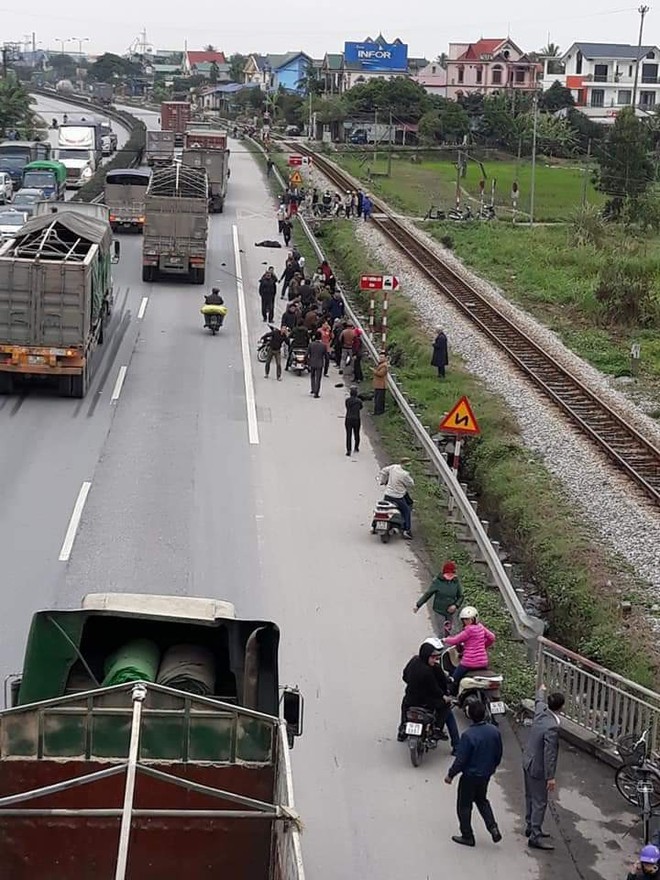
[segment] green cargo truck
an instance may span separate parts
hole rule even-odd
[[[0,713],[0,875],[16,880],[194,880],[225,877],[235,880],[304,880],[299,834],[300,822],[293,804],[289,750],[292,736],[302,732],[302,701],[297,691],[286,690],[281,699],[278,678],[279,629],[271,622],[237,619],[232,604],[209,599],[113,593],[87,595],[79,609],[44,611],[34,615],[27,644],[22,675],[11,682],[12,707]]]

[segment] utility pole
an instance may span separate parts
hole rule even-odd
[[[632,103],[633,111],[636,115],[636,104],[639,74],[639,67],[641,59],[641,50],[643,35],[644,20],[646,15],[649,10],[649,7],[645,5],[640,5],[638,12],[640,15],[640,22],[638,44],[638,54],[635,69],[634,81],[632,97]]]
[[[532,152],[531,184],[530,187],[530,226],[533,226],[535,205],[535,185],[536,163],[537,130],[538,118],[538,97],[535,93],[533,100],[533,129]]]
[[[589,138],[582,184],[582,198],[581,203],[583,209],[586,205],[587,199],[587,192],[588,178],[590,167],[590,161],[592,142],[591,138]]]

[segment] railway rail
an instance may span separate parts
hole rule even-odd
[[[489,300],[452,270],[424,241],[409,230],[388,208],[381,200],[374,199],[376,212],[371,221],[405,256],[409,258],[460,311],[506,354],[517,368],[549,399],[563,412],[570,422],[603,451],[617,467],[633,481],[656,505],[660,505],[660,448],[632,426],[605,401],[547,352]],[[298,143],[284,143],[295,152],[312,157],[316,168],[343,191],[355,188],[355,181],[324,156]]]

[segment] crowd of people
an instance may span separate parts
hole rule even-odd
[[[373,213],[374,205],[372,197],[361,190],[348,191],[342,193],[328,189],[323,190],[316,187],[309,189],[302,186],[289,185],[283,193],[278,211],[278,221],[291,220],[298,212],[303,207],[317,217],[358,218],[367,222]]]
[[[446,773],[445,782],[449,785],[459,776],[456,808],[460,833],[451,837],[456,844],[473,847],[476,841],[472,823],[472,813],[475,805],[493,841],[499,844],[502,836],[488,797],[488,786],[503,758],[503,745],[499,728],[487,719],[485,704],[477,699],[465,702],[470,725],[460,737],[452,707],[462,679],[468,674],[487,669],[489,664],[488,650],[495,643],[495,635],[480,622],[477,608],[463,604],[464,595],[455,563],[449,560],[414,606],[415,613],[432,599],[442,641],[433,638],[426,640],[404,669],[402,677],[406,687],[401,707],[401,715],[397,739],[404,742],[407,712],[410,707],[424,707],[435,714],[435,739],[450,739],[453,761]],[[558,754],[559,716],[564,704],[564,696],[559,692],[548,694],[542,686],[536,696],[534,717],[523,754],[522,767],[525,797],[525,835],[530,849],[554,850],[550,837],[543,829],[549,794],[554,790]],[[451,647],[460,647],[459,663],[446,669],[443,665],[443,654]],[[461,626],[459,633],[451,634],[458,616]]]

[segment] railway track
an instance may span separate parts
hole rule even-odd
[[[377,212],[372,221],[435,285],[461,312],[507,355],[515,366],[549,399],[563,412],[567,419],[604,452],[616,466],[630,478],[656,505],[660,505],[660,449],[630,424],[578,378],[557,361],[493,304],[458,275],[420,238],[415,235],[389,211],[385,204],[376,198],[373,205]],[[314,165],[343,191],[355,188],[354,181],[325,157],[296,143],[287,145],[297,152],[313,157]]]

